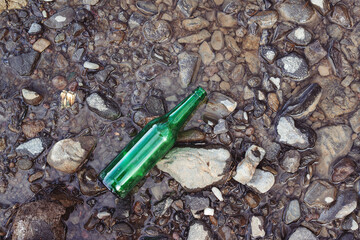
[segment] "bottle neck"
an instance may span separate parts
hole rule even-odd
[[[167,116],[169,125],[177,129],[180,129],[185,123],[188,119],[189,117],[206,96],[206,92],[203,88],[199,87],[194,91],[194,92],[166,114]]]

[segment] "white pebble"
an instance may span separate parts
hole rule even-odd
[[[48,15],[46,11],[44,9],[42,12],[43,17],[46,18],[48,17]]]
[[[223,201],[224,200],[221,192],[218,188],[214,187],[212,187],[212,191],[215,196],[217,197],[219,201]]]
[[[204,215],[211,216],[215,215],[214,214],[214,210],[215,209],[211,208],[208,207],[204,209]]]
[[[91,69],[95,70],[100,68],[100,66],[98,64],[86,61],[83,66],[85,67],[83,68]]]

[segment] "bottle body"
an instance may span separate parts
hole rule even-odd
[[[205,97],[207,92],[200,88],[196,89],[192,95],[185,99],[167,114],[148,123],[128,144],[110,164],[100,173],[99,177],[105,186],[120,197],[125,197],[131,190],[164,155],[172,148],[175,143],[178,132],[191,114]]]

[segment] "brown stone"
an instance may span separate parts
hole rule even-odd
[[[255,208],[259,205],[260,201],[260,197],[256,194],[252,192],[248,192],[245,196],[245,200],[247,204],[248,204],[250,208]]]
[[[271,109],[273,112],[277,112],[277,111],[279,107],[279,101],[277,97],[276,93],[269,93],[268,96],[268,104]]]
[[[34,138],[40,132],[45,128],[45,124],[44,121],[40,120],[28,120],[30,121],[23,122],[21,127],[23,132],[27,138]]]
[[[52,81],[53,86],[59,90],[63,90],[65,89],[67,85],[67,81],[66,81],[65,77],[61,76],[57,76],[53,78]]]
[[[348,158],[343,158],[334,166],[332,174],[332,181],[335,182],[341,182],[343,181],[350,175],[355,171],[356,165],[354,161],[352,159]]]

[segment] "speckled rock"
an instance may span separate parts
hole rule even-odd
[[[35,138],[21,144],[15,149],[16,151],[19,155],[25,155],[35,158],[41,154],[45,149],[46,144],[45,143],[42,138]]]
[[[66,233],[65,226],[61,220],[61,216],[65,214],[65,208],[59,203],[42,200],[39,201],[27,203],[20,206],[17,212],[13,223],[12,230],[13,231],[12,240],[16,240],[20,239],[24,240],[41,239],[48,239],[61,240],[65,239]]]
[[[277,9],[280,16],[286,20],[301,24],[304,24],[309,22],[312,18],[315,13],[310,4],[307,4],[305,0],[288,0],[276,6]]]
[[[186,147],[182,148],[176,147],[171,150],[164,158],[156,164],[159,169],[168,173],[186,189],[197,189],[206,187],[221,181],[226,177],[227,173],[225,170],[231,158],[229,151],[223,148],[211,148],[207,149],[203,148],[196,148]],[[182,172],[177,170],[182,169]]]
[[[96,142],[96,138],[91,136],[81,136],[81,137],[65,139],[61,140],[54,144],[47,156],[47,161],[49,165],[60,171],[68,173],[74,173],[86,162],[87,158],[91,152],[95,148]]]
[[[178,62],[180,73],[179,82],[182,88],[186,88],[197,76],[198,71],[200,66],[201,60],[200,56],[198,54],[194,53],[183,52],[178,55],[179,62],[178,60]]]
[[[296,81],[301,81],[308,77],[309,73],[308,72],[308,65],[303,57],[302,57],[296,53],[292,53],[278,60],[277,61],[277,66],[282,70],[282,74],[285,76],[289,77]]]

